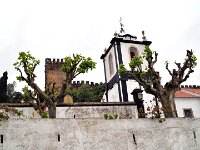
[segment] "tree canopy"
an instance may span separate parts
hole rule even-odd
[[[27,96],[31,96],[33,100],[35,100],[40,115],[43,115],[43,111],[42,107],[45,107],[42,105],[46,104],[48,108],[49,119],[50,118],[56,118],[56,104],[59,100],[60,97],[62,97],[65,90],[68,84],[77,76],[82,73],[85,73],[95,68],[96,64],[90,57],[85,57],[79,54],[73,55],[73,57],[65,57],[63,67],[62,65],[62,69],[66,74],[66,79],[63,83],[63,86],[61,90],[54,87],[55,83],[52,83],[52,86],[49,85],[45,90],[46,91],[42,91],[35,81],[36,75],[34,72],[36,68],[40,63],[40,61],[38,60],[28,52],[20,52],[17,61],[13,64],[15,68],[20,74],[21,75],[17,76],[17,80],[22,81],[24,81],[35,91],[31,92],[26,88],[24,88],[25,92],[26,94],[27,92]],[[43,101],[45,102],[41,102],[41,98]]]
[[[62,69],[62,70],[66,75],[66,83],[69,84],[70,84],[73,79],[80,74],[86,73],[90,70],[94,69],[96,67],[96,63],[89,57],[87,57],[87,58],[79,54],[73,54],[73,57],[71,57],[69,56],[64,58],[64,63],[61,69]]]
[[[65,95],[68,94],[72,96],[73,97],[73,101],[76,102],[100,102],[102,98],[105,91],[105,84],[100,84],[96,86],[92,86],[83,84],[81,87],[75,88],[71,87],[73,88],[66,88],[65,91]]]
[[[157,61],[158,53],[154,51],[151,50],[149,46],[145,46],[144,52],[143,52],[142,56],[137,56],[133,57],[129,64],[130,68],[131,68],[131,72],[128,72],[124,65],[122,63],[119,67],[119,73],[120,75],[127,74],[131,74],[138,83],[144,88],[145,92],[153,95],[158,98],[162,105],[162,109],[165,113],[165,117],[177,117],[176,106],[174,101],[174,97],[175,93],[180,87],[181,84],[189,78],[190,74],[194,72],[194,68],[197,64],[197,59],[192,50],[187,50],[186,57],[183,63],[179,63],[175,62],[177,69],[173,69],[172,72],[169,68],[169,64],[167,61],[165,67],[169,73],[171,77],[170,81],[166,82],[164,86],[161,83],[161,77],[158,71],[155,70],[154,65],[155,65]],[[144,61],[147,61],[147,65],[146,68],[142,68]]]

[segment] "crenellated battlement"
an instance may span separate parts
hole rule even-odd
[[[86,81],[82,80],[83,81],[74,81],[70,84],[74,87],[79,87],[83,85],[88,85],[94,87],[99,86],[97,85],[104,84],[102,82],[98,83]]]
[[[200,85],[181,85],[181,88],[194,88],[199,89],[200,87]]]
[[[65,59],[60,59],[52,58],[54,59],[48,58],[45,59],[45,64],[56,64],[60,63],[63,64],[64,60]]]
[[[45,61],[45,71],[47,72],[49,70],[53,71],[51,70],[59,71],[57,70],[61,71],[61,68],[64,62],[64,59],[58,59],[52,58],[54,59],[48,58],[46,58]]]

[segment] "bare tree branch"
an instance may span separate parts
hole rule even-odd
[[[22,79],[23,80],[27,82],[28,80],[24,77],[22,72],[20,68],[17,68],[17,69],[20,73],[20,75]]]
[[[179,80],[180,85],[181,83],[186,81],[189,77],[190,74],[194,72],[194,70],[190,68],[189,70],[183,79]]]
[[[154,55],[155,53],[155,58],[154,59],[156,60],[153,61],[153,65],[157,62],[157,58],[158,54],[155,50]]]
[[[170,75],[172,76],[172,72],[170,71],[168,67],[169,63],[166,63],[166,68]]]
[[[191,50],[192,51],[187,50],[187,53],[185,61],[183,64],[182,68],[179,69],[179,83],[181,83],[187,80],[188,79],[190,74],[194,72],[195,71],[191,68],[194,67],[193,61],[192,56],[193,58],[193,51]],[[185,71],[188,69],[189,69],[186,75],[185,76],[184,78]]]
[[[181,63],[177,63],[176,61],[174,62],[178,68],[179,69],[181,69]]]
[[[151,83],[148,83],[147,80],[143,79],[143,77],[141,77],[141,74],[133,74],[133,76],[134,76],[136,81],[141,85],[143,86],[145,91],[150,94],[155,94],[155,96],[157,92],[156,89],[153,88]]]

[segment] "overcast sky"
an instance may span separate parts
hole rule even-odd
[[[0,50],[1,54],[0,63],[0,77],[4,71],[8,71],[9,83],[13,82],[18,73],[14,68],[13,64],[16,60],[20,51],[29,51],[37,58],[41,60],[41,64],[37,69],[37,81],[42,89],[44,86],[44,64],[45,58],[62,58],[66,56],[70,56],[74,53],[80,53],[83,55],[92,57],[93,60],[97,62],[97,68],[88,74],[81,75],[77,80],[87,80],[97,82],[104,82],[104,77],[103,64],[100,57],[106,47],[108,47],[115,31],[120,32],[119,19],[122,16],[125,32],[137,36],[139,41],[141,38],[141,32],[143,29],[146,33],[147,39],[153,42],[151,48],[159,53],[156,67],[165,81],[169,78],[167,71],[164,68],[164,63],[167,59],[172,65],[174,61],[181,62],[185,59],[186,49],[193,49],[198,59],[198,65],[190,78],[185,84],[195,84],[200,85],[200,40],[200,1],[196,0],[141,0],[122,0],[73,0],[69,1],[65,0],[26,0],[22,1],[18,0],[8,1],[0,0]],[[23,84],[17,83],[19,91]]]

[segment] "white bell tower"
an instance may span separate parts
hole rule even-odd
[[[142,32],[143,36],[142,41],[138,41],[136,36],[133,36],[129,34],[122,34],[122,32],[124,32],[123,26],[121,23],[121,29],[120,34],[115,33],[114,36],[111,41],[109,47],[105,49],[104,54],[102,54],[101,59],[103,60],[105,77],[106,89],[106,101],[109,102],[122,102],[133,101],[133,97],[131,93],[134,89],[139,88],[139,84],[135,81],[133,77],[123,77],[119,76],[118,71],[119,65],[121,64],[125,65],[126,68],[130,70],[129,63],[134,56],[139,56],[141,55],[143,51],[145,46],[148,45],[148,46],[152,43],[151,41],[147,41],[145,35],[144,37],[144,32]]]

